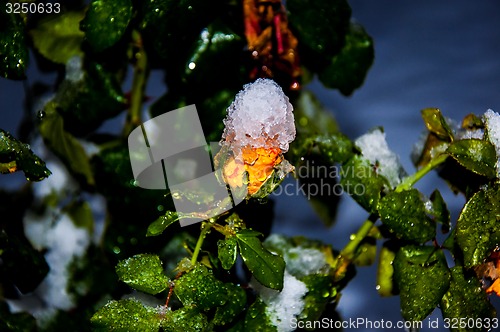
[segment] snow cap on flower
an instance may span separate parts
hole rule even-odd
[[[243,90],[237,94],[234,101],[227,109],[228,114],[224,121],[225,127],[222,138],[221,144],[231,146],[231,149],[238,154],[243,147],[260,148],[279,148],[283,152],[288,151],[289,143],[294,140],[296,134],[293,113],[293,108],[288,98],[284,93],[280,86],[272,80],[268,79],[257,79],[254,83],[246,84]]]

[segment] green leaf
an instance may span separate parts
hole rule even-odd
[[[449,330],[453,331],[468,332],[489,330],[493,325],[488,326],[484,325],[488,322],[493,323],[492,319],[497,317],[494,307],[491,304],[480,283],[474,275],[470,275],[460,266],[456,266],[450,269],[451,273],[451,279],[449,288],[442,298],[440,306],[443,314],[443,318],[450,318],[453,323],[456,319],[458,323],[456,327]],[[460,327],[460,323],[462,318],[466,318],[466,323],[470,324],[470,320],[483,322],[483,326],[476,324],[467,325]]]
[[[340,170],[341,180],[340,182],[344,191],[348,193],[355,201],[368,211],[376,211],[380,195],[384,188],[390,186],[387,180],[382,176],[375,173],[372,166],[368,160],[360,156],[356,155],[344,164],[343,164]]]
[[[146,307],[136,300],[127,299],[129,300],[112,301],[107,304],[96,312],[91,319],[92,326],[94,331],[116,331],[139,332],[156,332],[159,330],[161,317],[157,310],[151,307]]]
[[[359,24],[351,23],[346,38],[345,44],[339,54],[333,57],[330,64],[323,70],[319,74],[319,79],[327,88],[338,89],[343,95],[351,95],[355,89],[359,88],[363,83],[367,73],[373,62],[374,58],[374,47],[372,39]]]
[[[144,42],[144,46],[153,60],[154,64],[158,63],[163,66],[167,65],[170,72],[177,78],[184,70],[186,62],[192,49],[195,45],[201,31],[216,17],[221,15],[225,3],[221,1],[189,0],[151,0],[149,1],[141,1],[138,7],[138,19]],[[173,48],[177,52],[170,52]]]
[[[467,269],[482,263],[491,253],[500,242],[500,229],[498,225],[500,221],[500,184],[496,183],[475,193],[469,201],[464,206],[457,222],[456,231],[456,239],[463,252],[464,258],[464,264]]]
[[[463,140],[455,141],[447,148],[447,153],[463,166],[474,173],[485,176],[491,179],[496,178],[497,174],[495,166],[497,159],[495,148],[492,144],[486,141],[475,139],[465,139]]]
[[[80,47],[83,41],[84,34],[80,29],[80,22],[84,16],[84,11],[69,11],[59,15],[49,15],[46,19],[42,20],[29,32],[32,37],[34,46],[41,55],[53,62],[60,64],[66,64],[71,57],[75,56],[83,56],[83,52]]]
[[[214,324],[219,325],[226,325],[232,322],[244,309],[247,303],[247,298],[246,293],[244,289],[236,285],[229,283],[225,283],[226,292],[229,300],[221,307],[217,307],[215,315],[213,320]]]
[[[324,312],[327,305],[333,301],[337,300],[339,295],[333,283],[333,278],[328,275],[313,274],[301,278],[301,281],[306,284],[308,291],[304,298],[305,305],[303,310],[298,317],[300,321],[306,322],[307,321],[316,321],[320,319]]]
[[[165,319],[162,321],[161,326],[165,332],[180,332],[178,331],[197,332],[208,331],[208,320],[205,314],[201,313],[199,309],[195,305],[191,306],[183,307],[177,310],[173,311],[167,311],[165,315]]]
[[[1,129],[0,130],[0,173],[4,174],[19,171],[23,171],[27,180],[30,181],[40,181],[52,174],[45,166],[45,162],[32,152],[29,145],[21,142],[16,139],[9,133]]]
[[[435,224],[426,214],[424,204],[420,198],[420,193],[415,188],[410,190],[398,192],[391,192],[381,199],[378,205],[378,209],[382,222],[393,232],[400,238],[420,243],[424,243],[434,238],[436,233]]]
[[[125,260],[120,261],[116,267],[116,271],[119,277],[119,279],[134,289],[154,295],[163,291],[169,286],[169,280],[164,273],[162,263],[157,255],[147,254],[139,254]]]
[[[351,14],[351,9],[346,0],[320,1],[308,2],[300,0],[287,0],[286,5],[288,12],[288,18],[292,29],[300,41],[299,47],[303,48],[301,54],[301,60],[308,68],[317,69],[323,65],[340,51],[345,41],[345,35],[349,28],[349,22]]]
[[[379,257],[376,280],[376,288],[379,294],[384,297],[391,296],[397,294],[399,290],[398,290],[394,280],[394,267],[393,263],[396,255],[396,249],[394,245],[393,246],[394,242],[389,240],[385,242],[380,250]]]
[[[450,284],[450,273],[446,263],[446,259],[442,251],[430,246],[404,246],[398,252],[394,260],[394,276],[400,290],[402,317],[408,321],[421,321],[431,313],[440,302]]]
[[[261,242],[257,237],[260,233],[251,230],[243,229],[236,234],[236,236],[241,256],[245,264],[256,279],[263,285],[269,288],[280,290],[283,288],[283,283],[285,264],[283,258],[277,255],[274,255],[263,247]]]
[[[434,217],[436,223],[442,223],[442,232],[447,233],[451,227],[450,222],[451,217],[445,201],[439,191],[437,189],[430,195],[430,200],[432,203],[432,209],[431,213]]]
[[[174,292],[184,306],[196,305],[201,310],[205,310],[217,307],[225,304],[228,299],[225,286],[221,281],[217,280],[214,276],[205,266],[198,264],[191,270],[180,277],[175,283]]]
[[[25,27],[23,20],[20,14],[13,13],[7,14],[5,6],[6,2],[1,1],[2,9],[0,13],[0,76],[5,78],[17,80],[25,78],[25,71],[27,67],[29,59],[29,54],[27,42],[24,29]]]
[[[244,331],[261,332],[277,332],[277,328],[271,324],[266,312],[266,306],[262,300],[259,297],[255,302],[250,305],[245,316],[244,325]]]
[[[427,128],[430,132],[436,135],[440,139],[447,142],[451,142],[453,139],[453,134],[446,121],[442,115],[439,109],[435,108],[426,108],[421,111],[422,117]]]
[[[242,83],[239,78],[243,70],[241,58],[235,55],[241,53],[242,49],[246,46],[246,41],[236,33],[230,29],[228,25],[220,20],[216,20],[203,29],[200,33],[190,56],[184,64],[184,69],[183,78],[189,86],[202,88],[207,91],[198,91],[198,94],[202,93],[210,98],[220,91],[226,89],[232,85],[241,87]],[[206,77],[218,77],[211,84],[206,85]]]
[[[83,147],[76,138],[64,130],[64,121],[60,115],[56,111],[56,106],[53,102],[49,102],[44,109],[45,115],[39,125],[40,132],[45,142],[57,156],[59,156],[72,173],[82,176],[84,178],[88,185],[94,185],[94,179],[88,157]]]
[[[167,211],[164,215],[159,217],[159,218],[149,225],[146,236],[156,236],[162,234],[163,232],[166,228],[174,223],[179,220],[179,217],[177,213],[173,211]]]
[[[227,270],[231,269],[235,262],[237,257],[237,241],[234,236],[230,236],[223,240],[218,240],[218,257],[221,263],[223,268]]]
[[[91,46],[96,52],[100,52],[112,46],[120,40],[124,34],[132,17],[132,5],[131,0],[93,0],[90,4],[84,19],[81,23],[81,30],[85,32],[85,38]]]

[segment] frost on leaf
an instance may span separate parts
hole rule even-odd
[[[397,155],[389,149],[384,133],[379,128],[359,137],[355,142],[356,146],[361,149],[363,157],[369,160],[371,164],[377,166],[377,173],[385,177],[389,181],[391,186],[395,187],[401,182],[401,178],[406,175]]]
[[[243,90],[238,93],[234,101],[229,107],[227,116],[224,121],[225,127],[221,141],[222,149],[216,157],[216,164],[221,165],[223,169],[224,181],[233,188],[240,188],[247,184],[248,195],[256,194],[265,182],[270,179],[275,170],[279,170],[279,179],[283,179],[285,175],[294,169],[281,155],[289,149],[289,143],[294,140],[296,133],[293,111],[293,107],[279,85],[269,79],[258,79],[253,83],[245,85]],[[223,158],[222,154],[232,154],[232,156]]]
[[[500,114],[496,113],[490,109],[484,114],[484,120],[487,131],[489,141],[492,143],[495,148],[496,153],[497,157],[496,167],[499,179],[500,177]]]

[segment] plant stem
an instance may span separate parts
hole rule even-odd
[[[202,222],[201,228],[201,232],[196,244],[191,260],[191,264],[194,265],[197,261],[199,253],[201,249],[201,247],[206,236],[210,230],[212,226],[212,223],[208,222]]]
[[[357,250],[364,238],[368,235],[374,224],[379,217],[375,214],[371,214],[369,218],[364,222],[355,234],[351,235],[351,239],[347,245],[343,248],[338,257],[338,259],[335,274],[335,279],[338,280],[342,279],[346,272],[348,267],[351,263],[353,259],[357,257]]]
[[[135,61],[132,88],[130,98],[130,106],[126,122],[124,126],[123,133],[124,136],[128,136],[134,128],[142,124],[141,115],[142,105],[144,97],[144,92],[148,75],[148,70],[147,55],[143,47],[141,35],[137,31],[133,31],[133,37],[134,43],[137,49],[134,53],[134,57]]]
[[[442,154],[430,160],[430,162],[424,166],[419,170],[412,175],[407,177],[396,187],[395,192],[399,192],[410,189],[413,185],[429,172],[441,164],[447,159],[448,155],[446,154]]]
[[[358,248],[364,238],[368,235],[378,218],[378,214],[371,214],[369,218],[364,222],[355,234],[351,235],[351,239],[347,245],[342,250],[338,257],[335,274],[336,281],[344,277],[348,267],[356,257]],[[427,165],[426,165],[412,175],[405,178],[395,189],[396,192],[400,192],[409,189],[424,176],[433,169],[440,165],[447,159],[448,155],[442,154],[432,159]]]

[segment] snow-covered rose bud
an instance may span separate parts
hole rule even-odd
[[[290,142],[294,140],[296,133],[293,112],[293,107],[279,85],[269,79],[259,79],[252,83],[245,85],[243,90],[238,93],[234,101],[228,108],[228,114],[224,121],[225,127],[221,142],[224,153],[231,152],[232,156],[226,160],[223,166],[224,181],[232,187],[241,187],[246,184],[250,196],[257,192],[272,174],[276,167],[280,166],[283,168],[281,174],[286,174],[294,169],[281,155],[288,150]],[[245,171],[249,178],[244,180]]]

